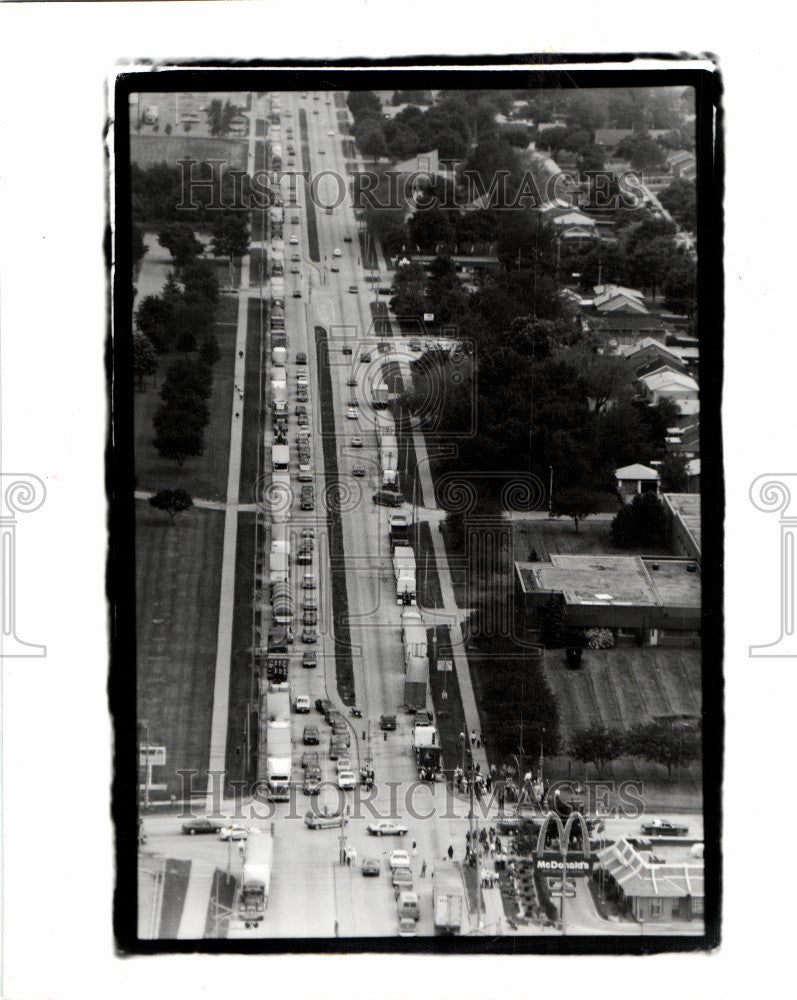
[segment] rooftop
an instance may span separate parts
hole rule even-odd
[[[658,472],[641,464],[637,463],[624,467],[615,470],[615,478],[625,480],[633,480],[656,481],[658,478]]]
[[[679,898],[687,895],[700,898],[704,897],[704,863],[698,858],[682,861],[666,860],[662,863],[651,863],[649,854],[627,840],[622,839],[598,853],[599,863],[604,870],[608,871],[622,888],[626,896],[641,897],[664,897]],[[656,855],[662,856],[662,849],[656,846]]]
[[[662,495],[662,499],[673,515],[682,525],[684,529],[690,537],[698,554],[701,550],[701,498],[699,494],[685,493],[667,493]]]

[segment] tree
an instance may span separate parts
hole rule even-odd
[[[694,182],[681,178],[677,178],[665,189],[660,193],[659,198],[660,203],[671,215],[682,229],[692,233],[696,232],[696,187]]]
[[[197,343],[196,339],[196,335],[191,329],[186,329],[181,332],[177,339],[176,344],[177,349],[184,354],[188,354],[196,350]]]
[[[194,261],[183,267],[181,275],[186,297],[199,296],[214,304],[218,301],[218,280],[217,265],[209,261]]]
[[[655,171],[662,168],[666,161],[666,150],[656,142],[648,135],[643,133],[629,136],[618,144],[616,152],[618,156],[628,159],[632,167],[641,171]]]
[[[561,640],[564,627],[564,600],[563,595],[554,593],[550,595],[546,602],[540,610],[540,635],[542,643],[549,648],[557,646]]]
[[[698,729],[675,726],[660,722],[653,722],[633,727],[626,736],[626,753],[662,765],[667,769],[668,777],[672,777],[673,770],[690,763],[699,758],[701,753],[701,735]]]
[[[617,399],[624,389],[630,387],[631,375],[628,366],[623,358],[581,350],[571,350],[567,352],[568,361],[576,367],[583,382],[593,414],[600,414],[610,401]]]
[[[158,242],[171,253],[178,271],[195,259],[204,251],[204,246],[196,237],[191,226],[183,223],[171,223],[159,232]]]
[[[554,493],[551,505],[551,513],[553,517],[565,516],[573,520],[577,534],[579,531],[579,522],[591,515],[599,512],[600,506],[598,499],[591,491],[580,489],[566,489]]]
[[[148,251],[148,247],[144,241],[142,229],[138,226],[133,224],[131,234],[131,252],[134,277],[136,276],[142,260]]]
[[[408,226],[410,244],[420,248],[421,252],[430,253],[436,252],[437,247],[441,244],[445,247],[453,244],[455,230],[449,219],[449,213],[437,207],[415,211],[409,221]]]
[[[202,455],[204,445],[202,424],[195,414],[173,409],[169,407],[163,407],[156,414],[154,420],[156,434],[153,443],[156,449],[162,457],[176,460],[180,468],[183,464],[186,458]]]
[[[356,122],[353,131],[357,143],[363,156],[372,156],[375,163],[381,157],[387,155],[387,145],[384,131],[380,123],[373,119],[362,119]]]
[[[143,389],[144,378],[153,375],[157,369],[157,357],[155,349],[151,341],[142,332],[133,332],[133,367],[139,391]]]
[[[213,333],[207,333],[200,346],[199,351],[200,358],[208,365],[212,366],[217,363],[221,356],[221,354],[217,339]]]
[[[227,257],[230,265],[230,286],[234,288],[234,259],[245,255],[249,248],[249,235],[245,215],[228,214],[221,217],[214,227],[210,245],[211,253],[217,257]]]
[[[173,308],[172,304],[157,296],[147,296],[140,303],[135,314],[135,319],[139,330],[152,344],[158,353],[163,353],[169,350],[172,345],[171,336],[171,325],[173,313]]]
[[[189,509],[193,506],[193,501],[189,493],[183,489],[161,489],[149,499],[149,502],[155,509],[162,510],[168,513],[172,526],[174,523],[174,515]]]
[[[364,117],[372,117],[380,120],[382,116],[382,107],[381,102],[376,94],[372,91],[358,91],[354,90],[349,92],[346,103],[355,121]]]
[[[668,452],[659,465],[659,472],[662,491],[666,493],[682,493],[688,491],[689,479],[687,468],[687,460],[684,454]]]
[[[209,366],[202,360],[183,358],[179,358],[172,363],[167,371],[166,378],[166,384],[180,389],[184,389],[194,392],[202,399],[208,399],[212,391],[213,375]]]
[[[679,252],[676,256],[672,257],[666,267],[661,284],[661,289],[668,307],[679,313],[683,313],[690,316],[694,314],[696,302],[697,268],[695,260],[686,253]]]
[[[208,106],[206,116],[211,136],[220,137],[228,134],[235,118],[242,113],[243,107],[232,104],[228,98],[223,105],[220,99],[213,99]]]
[[[604,770],[607,765],[623,755],[625,748],[625,734],[621,730],[597,724],[592,726],[578,729],[572,733],[569,753],[572,758],[587,764],[593,763],[599,773]]]
[[[651,548],[665,544],[667,536],[667,519],[663,503],[655,492],[649,491],[635,496],[631,505],[625,505],[617,514],[611,524],[611,540],[614,545],[621,548]]]

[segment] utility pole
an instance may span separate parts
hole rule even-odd
[[[552,507],[553,485],[553,467],[552,464],[549,468],[549,507],[548,512],[550,518],[552,515]]]

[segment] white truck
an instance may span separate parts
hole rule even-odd
[[[277,471],[283,471],[288,469],[289,463],[289,446],[274,444],[271,449],[272,459],[272,468]]]
[[[272,351],[272,364],[274,368],[285,368],[287,361],[287,349],[284,347],[274,347]]]
[[[267,768],[267,796],[272,801],[289,801],[292,763],[292,755],[289,684],[285,683],[270,687],[267,695],[266,706],[267,715],[266,738]]]
[[[379,454],[381,478],[381,485],[383,489],[398,490],[399,479],[398,468],[398,445],[396,436],[392,434],[379,434]]]
[[[452,862],[442,862],[436,864],[434,870],[434,912],[435,930],[437,934],[459,934],[462,928],[463,910],[463,885],[461,873],[457,865]]]
[[[274,842],[272,834],[262,830],[252,830],[247,838],[240,890],[236,907],[238,918],[244,922],[246,928],[256,928],[262,920],[268,903],[271,875],[273,864],[273,852]]]
[[[287,419],[288,415],[288,397],[287,382],[284,380],[277,380],[273,379],[271,383],[272,401],[274,416],[275,420]]]
[[[402,635],[405,658],[405,666],[410,656],[428,657],[428,646],[426,626],[419,611],[414,608],[409,608],[402,613]]]
[[[416,570],[414,552],[409,546],[402,546],[395,549],[393,555],[394,573],[396,580],[397,604],[412,605],[416,604]]]
[[[284,539],[276,539],[272,540],[270,552],[270,577],[269,581],[271,585],[288,581],[289,577],[290,561],[290,549],[289,542]]]

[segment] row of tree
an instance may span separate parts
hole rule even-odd
[[[624,756],[636,757],[663,766],[671,778],[673,771],[699,760],[702,752],[702,739],[700,727],[694,726],[678,726],[664,722],[652,721],[624,729],[595,725],[579,729],[572,734],[569,747],[569,755],[574,759],[595,767],[599,776],[613,762]]]

